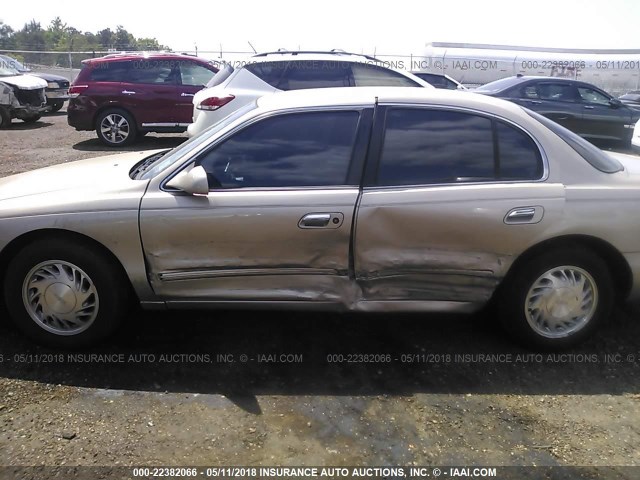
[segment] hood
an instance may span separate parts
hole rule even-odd
[[[47,82],[41,78],[31,75],[18,75],[14,76],[0,77],[0,82],[2,82],[19,88],[25,90],[33,90],[45,88],[47,87]]]
[[[132,180],[129,175],[130,170],[139,161],[163,150],[133,152],[106,156],[56,165],[11,176],[0,179],[0,201],[16,199],[26,200],[26,197],[42,196],[47,197],[51,194],[62,198],[68,194],[78,199],[78,203],[88,202],[103,195],[108,192],[124,192],[147,182],[136,180]]]
[[[42,73],[38,72],[38,73],[31,72],[30,74],[31,76],[35,76],[43,79],[48,82],[65,82],[70,83],[70,80],[64,76],[47,73]]]

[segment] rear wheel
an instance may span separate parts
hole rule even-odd
[[[137,130],[134,119],[128,113],[123,110],[117,109],[108,109],[101,113],[96,120],[96,132],[99,139],[105,144],[112,147],[123,147],[131,144],[136,140],[137,134]]]
[[[125,279],[111,259],[97,249],[78,243],[60,239],[35,241],[19,252],[8,265],[5,280],[5,301],[12,320],[24,333],[37,342],[56,347],[78,347],[88,345],[106,337],[117,327],[125,311],[129,289]]]
[[[501,321],[506,329],[516,338],[530,347],[546,349],[562,349],[578,344],[592,334],[611,314],[614,296],[613,283],[608,268],[602,259],[589,250],[577,248],[564,248],[539,255],[531,259],[506,278],[500,298],[499,308]]]

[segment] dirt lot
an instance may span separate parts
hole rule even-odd
[[[0,324],[0,465],[253,465],[502,465],[587,466],[585,478],[594,478],[593,466],[640,466],[640,308],[627,304],[616,313],[599,337],[564,355],[536,355],[512,345],[488,316],[400,315],[274,314],[255,312],[132,313],[118,335],[108,345],[79,352],[49,351],[30,344],[5,321]],[[91,132],[76,132],[66,125],[65,111],[29,126],[15,120],[12,129],[0,131],[0,177],[48,165],[95,156],[106,151]],[[179,135],[150,135],[132,149],[148,149],[175,146],[185,139]],[[615,478],[638,478],[639,471],[619,470]],[[375,354],[369,359],[358,354]]]

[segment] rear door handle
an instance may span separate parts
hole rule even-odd
[[[340,227],[344,220],[344,214],[337,212],[333,213],[325,212],[319,212],[317,213],[310,213],[303,216],[298,223],[299,228],[306,229],[315,229],[319,228],[336,229]]]
[[[529,207],[520,207],[510,210],[506,215],[504,219],[504,223],[509,224],[527,224],[540,222],[544,213],[544,209],[539,206],[533,206]]]
[[[188,93],[182,92],[181,95],[181,97],[194,97],[195,94]]]
[[[136,94],[136,92],[134,91],[123,90],[121,93],[123,94],[130,95]]]
[[[584,109],[593,109],[596,107],[592,106],[584,106]]]

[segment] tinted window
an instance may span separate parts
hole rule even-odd
[[[344,87],[353,86],[350,64],[346,62],[326,61],[291,61],[288,66],[283,80],[278,87],[283,90],[291,90],[315,88]]]
[[[590,88],[580,87],[579,86],[578,91],[581,98],[584,102],[602,105],[609,106],[610,104],[610,98],[602,93],[596,90]]]
[[[449,79],[442,75],[417,72],[419,73],[411,72],[415,75],[424,80],[433,86],[437,88],[452,89],[457,89],[457,84]]]
[[[284,61],[280,61],[276,62],[264,62],[249,64],[244,68],[268,84],[276,88],[281,88],[280,85],[283,79],[287,66],[288,62]]]
[[[90,80],[98,82],[102,81],[107,82],[122,82],[126,81],[130,64],[130,62],[98,62],[89,65],[83,68],[90,69]]]
[[[181,62],[180,67],[181,81],[182,85],[197,86],[204,86],[211,80],[214,75],[213,71],[195,63]]]
[[[522,98],[529,99],[538,99],[540,98],[538,92],[538,91],[535,85],[529,85],[522,87],[520,90],[520,95],[518,95]]]
[[[576,101],[575,94],[573,86],[566,84],[540,83],[538,86],[538,94],[540,99],[558,101],[567,101],[572,102]]]
[[[543,174],[543,165],[539,149],[530,137],[523,132],[500,122],[496,122],[496,127],[498,143],[499,161],[498,175],[501,180],[521,180],[540,179]]]
[[[211,188],[272,187],[319,186],[345,185],[355,138],[359,114],[351,111],[288,114],[266,119],[247,127],[202,156],[198,161],[208,173]]]
[[[356,86],[390,86],[413,87],[419,87],[422,86],[397,72],[375,65],[363,63],[352,63],[351,68]]]
[[[175,83],[175,79],[174,68],[171,62],[140,61],[138,62],[132,62],[132,67],[129,74],[129,81],[133,83],[156,84],[168,84]]]
[[[491,120],[480,116],[457,112],[438,110],[414,109],[391,109],[387,115],[384,141],[378,174],[378,185],[401,185],[482,181],[494,178],[495,174],[493,137]]]

